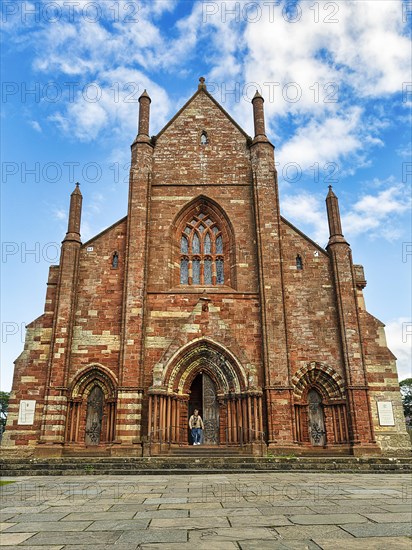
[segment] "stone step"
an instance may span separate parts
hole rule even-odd
[[[412,473],[412,459],[368,458],[282,458],[242,456],[214,456],[204,457],[200,455],[193,456],[180,456],[131,458],[79,457],[75,458],[68,457],[57,459],[0,459],[0,465],[1,475],[10,477],[48,475],[148,475],[170,473],[180,474],[229,473],[275,472],[290,471],[354,473]]]
[[[184,446],[177,448],[172,448],[169,453],[169,456],[235,456],[244,456],[241,449],[238,447],[233,448],[227,447],[207,446]]]

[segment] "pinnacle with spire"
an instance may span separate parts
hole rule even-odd
[[[340,212],[339,209],[338,199],[333,190],[332,186],[329,184],[329,190],[326,199],[327,214],[328,218],[329,230],[330,237],[329,239],[328,246],[337,243],[343,243],[347,244],[342,232]]]
[[[142,98],[148,98],[151,103],[151,99],[149,95],[148,94],[146,89],[144,89],[144,90],[140,97],[139,98],[139,102],[140,102]]]
[[[71,194],[70,199],[70,204],[68,224],[68,229],[65,238],[63,242],[74,241],[80,243],[80,228],[81,222],[82,200],[82,194],[80,190],[80,185],[77,181],[75,188]]]
[[[146,88],[139,98],[139,108],[138,131],[138,135],[135,141],[140,142],[150,142],[149,132],[150,120],[150,109],[151,99],[146,90]]]
[[[264,99],[261,95],[257,89],[252,101],[253,109],[254,127],[254,131],[255,135],[254,138],[253,143],[270,143],[266,135],[265,126],[264,109],[263,105],[264,103]]]
[[[78,195],[82,196],[82,194],[80,188],[80,184],[81,183],[77,182],[76,181],[75,188],[72,193],[72,195]]]

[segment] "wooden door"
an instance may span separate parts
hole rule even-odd
[[[215,385],[211,379],[207,374],[203,373],[202,395],[203,407],[203,415],[202,417],[204,424],[203,443],[207,445],[217,445],[219,442],[219,408],[216,389]]]
[[[312,445],[317,446],[324,446],[326,443],[326,436],[324,418],[321,395],[315,390],[313,389],[308,392],[308,406],[309,410],[308,413],[309,437]]]
[[[95,386],[90,393],[88,398],[85,435],[85,445],[97,445],[100,443],[102,423],[104,400],[103,392],[99,386]]]

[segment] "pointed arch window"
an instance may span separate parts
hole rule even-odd
[[[224,271],[223,238],[220,228],[210,215],[201,212],[198,215],[192,216],[186,224],[180,236],[180,283],[184,285],[219,285],[224,284]]]
[[[200,137],[200,144],[203,145],[207,145],[208,143],[208,136],[206,131],[204,130],[203,130]]]

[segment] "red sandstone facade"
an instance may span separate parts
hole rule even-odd
[[[324,250],[281,216],[273,147],[265,133],[263,98],[257,93],[253,100],[255,135],[252,140],[208,93],[202,78],[197,91],[157,136],[149,137],[150,99],[146,92],[140,97],[139,130],[132,147],[128,215],[83,245],[80,239],[82,197],[78,185],[71,195],[69,225],[62,247],[60,266],[51,266],[44,314],[27,326],[25,349],[16,361],[10,410],[3,446],[18,453],[57,456],[92,453],[105,455],[128,456],[166,452],[190,443],[187,427],[188,416],[196,406],[205,419],[205,444],[237,447],[245,452],[304,453],[363,455],[396,452],[410,448],[405,428],[394,357],[387,347],[382,323],[366,311],[361,290],[366,286],[362,266],[353,265],[351,250],[343,236],[337,198],[330,188],[326,201],[330,232],[329,244]],[[393,415],[392,426],[378,416],[378,404],[382,401]],[[34,414],[24,414],[24,407],[34,409]]]

